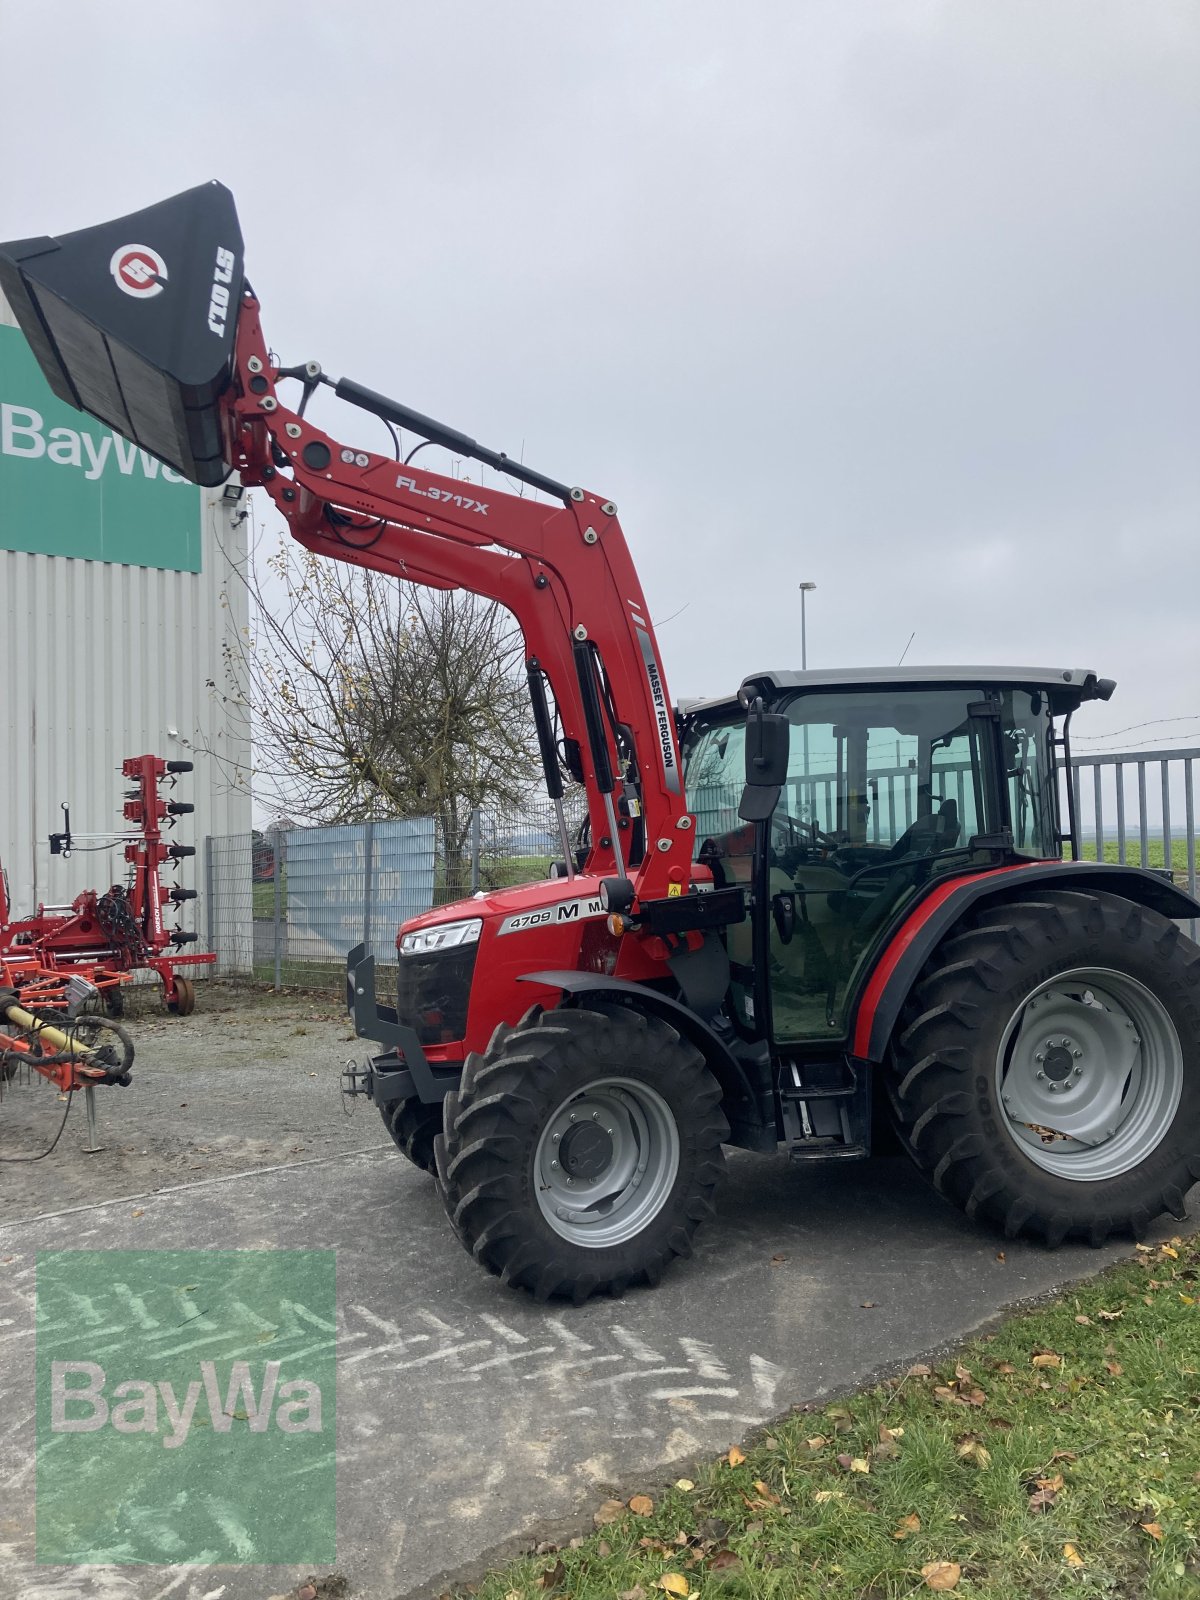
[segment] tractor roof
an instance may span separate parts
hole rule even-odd
[[[747,676],[736,694],[680,701],[679,710],[684,717],[746,703],[747,697],[764,691],[772,695],[789,690],[817,691],[875,687],[884,691],[958,685],[993,685],[1040,689],[1047,694],[1053,713],[1060,716],[1075,709],[1083,700],[1109,700],[1116,686],[1114,680],[1099,678],[1092,670],[1001,666],[904,666],[839,668],[803,671],[785,670],[755,672]]]

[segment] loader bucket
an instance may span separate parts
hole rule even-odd
[[[194,483],[212,487],[228,476],[218,399],[230,381],[238,312],[243,290],[243,245],[232,194],[214,181],[194,188],[131,215],[57,238],[35,238],[0,244],[0,285],[55,395],[103,422]]]

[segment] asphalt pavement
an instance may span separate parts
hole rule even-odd
[[[1128,1248],[1042,1250],[984,1234],[942,1203],[900,1159],[818,1168],[734,1154],[717,1221],[702,1232],[694,1259],[677,1265],[659,1287],[579,1307],[539,1306],[483,1274],[453,1239],[430,1181],[387,1148],[207,1180],[0,1226],[0,1475],[7,1484],[0,1530],[0,1595],[28,1600],[259,1600],[291,1590],[305,1569],[256,1566],[37,1567],[33,1548],[33,1292],[37,1250],[306,1248],[337,1251],[337,1569],[360,1600],[393,1600],[466,1570],[507,1541],[590,1521],[591,1510],[614,1490],[632,1494],[694,1455],[716,1453],[796,1403],[818,1399],[968,1334],[1006,1307],[1094,1272]]]

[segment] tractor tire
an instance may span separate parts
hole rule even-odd
[[[424,1104],[415,1096],[387,1103],[379,1108],[386,1127],[400,1152],[417,1167],[431,1175],[434,1171],[434,1141],[442,1129],[442,1104]]]
[[[467,1056],[460,1087],[444,1104],[444,1132],[435,1143],[437,1183],[456,1235],[478,1262],[510,1286],[527,1289],[539,1300],[565,1296],[579,1305],[598,1291],[619,1295],[632,1283],[656,1284],[673,1257],[690,1255],[696,1228],[714,1215],[714,1197],[723,1172],[722,1143],[730,1131],[720,1107],[721,1091],[698,1050],[664,1022],[621,1007],[605,1011],[567,1008],[546,1013],[535,1007],[514,1027],[498,1027],[486,1052]]]
[[[1008,1239],[1029,1235],[1053,1247],[1072,1237],[1099,1247],[1111,1233],[1140,1237],[1162,1211],[1184,1219],[1186,1192],[1200,1176],[1200,950],[1167,918],[1114,895],[1063,890],[987,907],[941,943],[917,981],[893,1048],[888,1092],[903,1148],[941,1194],[973,1218],[1001,1229]]]

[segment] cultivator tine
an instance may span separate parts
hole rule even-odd
[[[0,285],[54,393],[100,420],[192,482],[213,487],[227,477],[219,399],[230,380],[238,311],[243,289],[243,243],[231,193],[215,181],[190,190],[131,215],[56,238],[43,237],[0,244]]]

